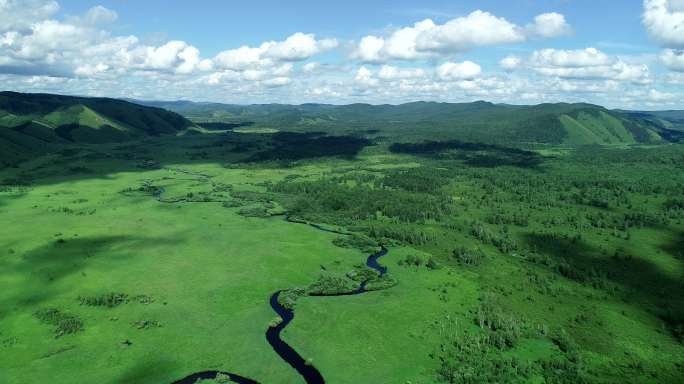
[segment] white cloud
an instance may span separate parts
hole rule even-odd
[[[460,17],[449,21],[442,25],[436,25],[432,28],[421,32],[417,37],[417,45],[420,50],[426,51],[449,52],[461,52],[475,47],[502,44],[523,42],[526,38],[524,31],[519,27],[503,18],[495,16],[487,12],[477,10],[465,17]]]
[[[262,68],[274,66],[279,62],[296,61],[300,61],[308,59],[323,52],[337,47],[338,43],[335,39],[325,39],[317,40],[313,34],[295,33],[282,42],[271,41],[262,43],[259,47],[255,47],[243,46],[239,48],[222,51],[213,60],[215,65],[220,68],[240,71],[250,68]]]
[[[262,44],[261,48],[265,56],[284,61],[301,61],[309,58],[324,51],[336,48],[338,44],[336,39],[328,39],[316,40],[315,35],[311,34],[304,34],[299,32],[292,35],[282,42],[269,42]]]
[[[681,72],[677,73],[671,73],[667,75],[665,79],[665,83],[673,85],[684,85],[684,72]]]
[[[94,7],[89,9],[86,14],[85,19],[87,23],[95,25],[96,24],[100,24],[111,23],[117,20],[118,14],[114,11],[106,8],[100,5]]]
[[[159,47],[145,47],[142,51],[141,55],[142,63],[135,65],[136,67],[144,69],[163,70],[172,70],[180,74],[185,74],[190,73],[195,70],[196,66],[200,63],[199,50],[183,41],[171,41]]]
[[[461,63],[447,62],[441,65],[437,69],[437,75],[444,80],[457,80],[455,79],[468,80],[473,79],[481,74],[481,67],[476,63],[469,61],[465,61]]]
[[[105,72],[110,69],[109,65],[103,63],[99,63],[94,65],[90,64],[85,64],[77,67],[74,72],[77,76],[92,77]]]
[[[657,102],[673,100],[675,97],[675,95],[670,93],[665,92],[661,92],[655,89],[651,89],[648,93],[648,98],[650,101]]]
[[[414,26],[400,29],[396,31],[385,41],[384,47],[384,53],[390,58],[409,60],[427,56],[425,52],[419,52],[417,49],[418,39],[422,34],[434,29],[437,26],[429,19],[414,24]]]
[[[412,26],[398,29],[385,37],[371,35],[363,37],[356,46],[352,57],[364,62],[373,63],[385,62],[391,60],[410,60],[423,59],[466,51],[477,47],[524,42],[530,38],[548,38],[555,37],[569,33],[571,28],[563,15],[556,13],[550,13],[538,15],[533,23],[524,28],[510,22],[502,17],[498,17],[487,12],[477,10],[465,16],[456,18],[440,25],[428,19],[416,23]]]
[[[265,86],[272,87],[281,87],[287,85],[291,83],[291,79],[290,78],[281,76],[282,77],[278,77],[266,80],[263,82]]]
[[[386,80],[405,79],[426,77],[426,73],[424,69],[418,68],[400,68],[393,66],[383,65],[380,69],[378,73],[378,78]]]
[[[181,98],[235,102],[300,102],[311,99],[327,102],[398,102],[418,100],[463,101],[482,99],[503,102],[590,101],[614,106],[643,105],[679,106],[684,98],[678,87],[684,84],[684,55],[681,47],[671,44],[679,38],[670,27],[678,12],[684,12],[684,0],[645,3],[665,4],[655,15],[665,22],[653,27],[667,38],[657,40],[665,47],[659,59],[671,69],[682,71],[651,77],[648,66],[658,57],[613,56],[592,48],[577,50],[539,50],[529,56],[511,55],[499,60],[499,75],[483,73],[482,67],[462,56],[464,52],[478,47],[525,42],[534,39],[552,38],[570,33],[571,28],[562,14],[542,13],[526,23],[517,24],[488,12],[476,11],[439,24],[428,19],[364,37],[354,45],[353,58],[362,64],[321,54],[340,45],[336,39],[323,39],[301,32],[252,46],[229,47],[213,57],[203,57],[199,49],[189,42],[176,39],[158,39],[156,43],[144,43],[136,37],[116,34],[117,13],[98,5],[80,15],[60,14],[57,2],[46,0],[0,0],[0,81],[6,89],[30,91],[146,98]],[[410,64],[391,61],[416,61]],[[632,84],[651,85],[637,87]]]
[[[238,48],[220,52],[213,60],[215,65],[221,68],[235,70],[244,70],[248,68],[268,66],[273,64],[272,60],[263,58],[263,50],[260,48],[252,48],[247,46],[243,46]]]
[[[602,66],[609,65],[612,61],[609,56],[595,48],[590,47],[582,50],[567,50],[545,49],[534,52],[531,59],[535,65],[551,67],[574,67],[581,68],[581,67]]]
[[[361,66],[358,70],[355,76],[355,81],[360,84],[365,86],[372,87],[378,85],[378,80],[374,78],[372,72],[364,66]]]
[[[522,63],[522,59],[516,56],[508,56],[499,61],[499,66],[503,69],[508,72],[512,72],[520,67]]]
[[[116,13],[103,7],[99,6],[90,9],[83,18],[74,17],[66,21],[47,19],[35,21],[27,29],[8,31],[0,36],[0,72],[23,74],[89,77],[100,77],[104,74],[122,74],[132,70],[155,70],[172,72],[180,74],[190,74],[198,68],[207,68],[209,63],[201,59],[197,49],[182,41],[171,41],[159,47],[152,47],[139,44],[138,39],[133,36],[110,37],[110,32],[96,28],[98,24],[116,21]],[[42,16],[48,16],[49,12],[43,12]],[[1,1],[0,5],[5,6]]]
[[[316,62],[309,62],[302,66],[302,70],[305,72],[309,72],[307,73],[313,72],[320,68],[320,63]]]
[[[379,62],[383,60],[382,56],[382,51],[386,42],[383,38],[370,35],[362,38],[359,43],[353,55],[353,57],[357,58],[364,62]]]
[[[673,50],[671,49],[665,49],[660,57],[662,61],[669,69],[680,72],[684,72],[684,51]]]
[[[636,84],[647,84],[651,82],[649,69],[646,64],[629,64],[618,58],[610,56],[594,48],[588,48],[580,50],[567,50],[545,49],[533,52],[529,61],[529,66],[542,75],[573,79],[609,79],[623,81],[629,81]]]
[[[684,1],[680,0],[676,1],[672,0],[644,0],[644,11],[642,17],[643,24],[650,35],[664,46],[670,48],[684,48]]]
[[[528,31],[531,36],[543,38],[552,38],[570,34],[572,30],[571,26],[566,21],[564,15],[555,12],[542,14],[535,17],[534,23],[527,26]]]
[[[30,28],[30,26],[36,22],[44,20],[53,15],[59,10],[59,6],[56,1],[34,0],[0,0],[0,32],[9,31],[23,31]]]

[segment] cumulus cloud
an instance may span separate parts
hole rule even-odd
[[[261,48],[264,52],[265,56],[279,60],[288,61],[299,61],[307,59],[317,54],[330,49],[336,48],[338,44],[337,40],[333,39],[328,39],[316,40],[315,35],[311,34],[305,34],[298,32],[289,37],[285,40],[281,42],[269,42],[262,44]]]
[[[463,80],[470,80],[480,75],[482,71],[479,65],[471,61],[465,61],[461,63],[448,62],[444,63],[437,68],[437,75],[444,80],[454,80],[458,79]]]
[[[314,72],[320,68],[320,63],[318,62],[310,62],[303,65],[302,68],[303,71],[309,73]]]
[[[385,45],[385,40],[381,37],[371,36],[362,37],[359,43],[354,53],[353,52],[353,57],[357,58],[364,62],[379,62],[384,60],[384,54],[383,49]]]
[[[521,28],[501,17],[495,16],[487,12],[478,10],[465,17],[460,17],[449,21],[443,25],[437,25],[423,32],[418,36],[417,43],[420,49],[426,51],[449,52],[458,52],[481,46],[523,42],[526,38]]]
[[[6,89],[29,91],[150,98],[182,98],[239,102],[302,102],[300,98],[331,102],[395,102],[421,100],[465,101],[479,99],[507,102],[521,100],[526,102],[590,100],[619,107],[642,102],[674,106],[682,97],[676,86],[684,84],[684,49],[680,43],[680,13],[684,12],[684,0],[645,0],[643,23],[664,48],[660,60],[673,72],[652,78],[642,58],[609,55],[594,48],[574,50],[538,50],[528,56],[511,55],[500,59],[498,72],[484,73],[481,66],[462,55],[473,48],[553,38],[571,33],[572,29],[564,16],[558,13],[544,13],[520,25],[488,12],[476,11],[440,24],[428,19],[361,38],[352,46],[355,62],[330,56],[315,57],[340,46],[339,41],[301,32],[252,46],[229,47],[212,57],[205,57],[191,42],[175,39],[146,43],[133,36],[120,35],[114,32],[118,14],[114,11],[98,5],[79,15],[63,15],[54,0],[0,0],[0,81]]]
[[[77,76],[92,77],[105,72],[110,69],[109,65],[102,63],[95,64],[86,64],[78,66],[74,71]]]
[[[405,79],[426,77],[426,72],[421,68],[400,68],[393,66],[383,65],[380,69],[378,73],[378,77],[385,80]]]
[[[117,13],[101,6],[90,8],[83,17],[75,17],[62,21],[50,18],[57,9],[56,2],[35,2],[36,9],[25,18],[32,22],[26,27],[7,31],[0,35],[0,72],[30,75],[45,75],[89,77],[99,77],[110,74],[123,74],[130,71],[145,70],[155,70],[187,75],[198,69],[207,69],[212,65],[201,58],[198,49],[182,41],[174,40],[157,47],[142,45],[135,36],[120,36],[112,37],[108,31],[99,29],[99,25],[114,22],[117,17]],[[0,1],[0,6],[5,10],[16,5],[14,1]]]
[[[670,48],[684,48],[684,2],[680,0],[644,0],[644,11],[642,17],[643,24],[650,35],[664,46]]]
[[[533,24],[529,24],[527,28],[529,35],[542,38],[552,38],[570,34],[572,30],[571,26],[566,21],[564,15],[553,12],[549,13],[541,14],[535,17]]]
[[[507,72],[511,72],[517,69],[521,66],[522,62],[522,59],[516,56],[507,56],[499,61],[499,66]]]
[[[85,16],[86,22],[90,24],[102,24],[111,23],[117,20],[118,14],[114,11],[106,8],[102,6],[98,5],[88,10]]]
[[[337,40],[333,39],[323,39],[317,40],[314,34],[295,33],[283,41],[278,42],[274,41],[264,42],[258,47],[243,46],[235,49],[226,50],[221,52],[214,57],[213,62],[215,67],[222,69],[237,71],[242,71],[255,68],[262,69],[267,69],[275,66],[282,62],[289,62],[302,61],[310,58],[318,54],[334,48],[338,46]],[[315,69],[308,66],[309,70]]]
[[[182,41],[175,40],[158,47],[141,47],[133,51],[133,67],[143,69],[171,71],[181,74],[191,73],[199,66],[201,61],[198,49]],[[206,61],[203,65],[205,69],[210,65]]]
[[[281,87],[287,85],[291,83],[291,79],[287,77],[279,76],[281,77],[277,77],[270,79],[266,80],[263,82],[265,86],[272,87]]]
[[[519,26],[503,18],[481,10],[477,10],[465,16],[456,18],[442,24],[435,24],[432,20],[428,19],[416,23],[412,26],[398,29],[385,37],[371,35],[363,37],[356,46],[352,56],[361,61],[371,63],[384,62],[390,60],[413,60],[466,51],[478,47],[505,44],[520,43],[532,38],[548,38],[560,36],[570,32],[571,28],[563,15],[556,13],[550,13],[538,15],[534,22],[525,27]]]
[[[679,72],[675,73],[671,73],[667,75],[665,79],[665,83],[673,85],[684,85],[684,72]]]
[[[566,50],[546,49],[535,51],[531,56],[529,62],[530,67],[539,73],[548,76],[571,79],[609,79],[623,81],[629,81],[636,84],[645,84],[650,83],[650,74],[648,66],[644,64],[629,64],[618,58],[609,56],[595,48],[587,48],[579,50]]]
[[[93,7],[82,15],[60,19],[56,18],[59,6],[55,1],[39,0],[0,0],[0,72],[19,75],[112,79],[122,76],[136,76],[159,81],[169,81],[168,76],[185,76],[208,73],[194,79],[204,84],[221,84],[225,82],[246,81],[269,87],[279,87],[291,83],[292,62],[302,61],[338,46],[337,39],[317,39],[314,34],[296,33],[281,41],[267,41],[256,47],[245,46],[220,52],[212,59],[202,57],[198,48],[182,40],[172,40],[154,46],[143,44],[134,36],[114,36],[105,26],[116,21],[118,17],[116,12],[101,6]]]
[[[355,76],[355,81],[360,84],[364,86],[368,86],[370,87],[378,85],[378,80],[374,78],[372,73],[369,69],[362,65],[358,70]]]
[[[227,69],[240,70],[250,67],[263,67],[272,65],[279,61],[302,61],[330,49],[337,47],[338,43],[335,39],[327,39],[317,40],[313,34],[296,33],[281,42],[272,41],[263,43],[258,47],[243,46],[239,48],[222,51],[214,58],[214,62],[219,66]]]
[[[684,51],[680,50],[665,49],[660,57],[662,61],[669,69],[680,72],[684,72]]]
[[[9,31],[23,31],[29,29],[33,23],[47,19],[56,13],[59,9],[59,5],[56,1],[34,0],[0,0],[0,32]]]
[[[655,89],[650,89],[647,96],[649,100],[655,102],[659,102],[672,100],[676,97],[673,93],[662,92]]]

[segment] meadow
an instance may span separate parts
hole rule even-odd
[[[332,135],[265,130],[257,126],[142,139],[124,143],[73,145],[0,170],[0,212],[5,224],[0,229],[0,382],[9,383],[46,382],[171,383],[195,372],[211,370],[232,372],[262,383],[294,383],[305,381],[271,349],[264,336],[267,329],[280,321],[269,306],[269,298],[276,290],[286,290],[297,315],[281,336],[330,383],[471,383],[494,382],[565,383],[678,383],[684,381],[684,198],[684,147],[678,144],[559,148],[553,146],[511,147],[500,144],[480,144],[436,137],[431,141],[400,141],[387,132],[366,131]],[[364,295],[321,297],[313,292],[353,290],[357,275],[372,273],[360,266],[381,243],[390,251],[378,261],[388,268],[388,277]],[[323,231],[304,223],[312,223],[341,233]]]

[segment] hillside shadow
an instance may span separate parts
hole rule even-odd
[[[216,164],[227,166],[247,165],[279,168],[291,166],[293,162],[315,159],[332,158],[354,160],[365,147],[373,144],[370,140],[356,136],[328,136],[321,132],[306,133],[282,132],[272,134],[254,133],[229,132],[189,135],[178,137],[165,136],[121,143],[64,145],[49,153],[24,162],[15,167],[11,166],[0,168],[0,187],[22,185],[26,186],[55,184],[87,179],[110,179],[114,174],[122,172],[143,172],[180,164],[187,165]]]
[[[245,122],[234,123],[216,122],[199,122],[196,124],[208,130],[217,131],[228,130],[232,130],[236,128],[253,126],[255,122],[249,121]]]
[[[492,168],[502,166],[513,166],[523,168],[537,168],[542,164],[544,157],[535,152],[514,148],[490,144],[465,142],[457,140],[452,140],[448,141],[425,141],[421,143],[395,143],[390,145],[389,149],[392,153],[409,154],[445,160],[459,160],[468,165],[476,167]]]
[[[372,144],[371,141],[362,137],[349,135],[345,136],[328,136],[321,132],[298,133],[292,132],[279,132],[270,136],[268,144],[269,148],[263,151],[258,152],[246,159],[245,162],[282,161],[291,161],[311,159],[327,157],[336,157],[351,160],[355,158],[363,148]]]
[[[684,262],[684,230],[683,232],[675,233],[673,239],[665,244],[661,245],[660,248],[664,251]]]
[[[150,359],[147,359],[143,362],[136,363],[125,371],[125,372],[117,378],[116,382],[123,383],[137,384],[154,383],[161,383],[170,382],[174,379],[169,376],[169,372],[174,372],[178,367],[174,362],[167,360],[162,360],[158,358],[154,358]],[[136,343],[134,340],[133,343],[129,348],[135,348]]]
[[[636,305],[658,317],[670,326],[673,331],[684,325],[684,286],[681,280],[663,272],[657,265],[634,254],[627,248],[620,248],[612,254],[606,254],[600,249],[580,239],[546,234],[529,233],[524,236],[524,241],[528,247],[553,258],[556,263],[555,272],[569,279],[619,297],[626,302]]]
[[[115,262],[126,263],[133,255],[125,250],[134,249],[138,252],[147,248],[162,244],[166,245],[173,244],[179,240],[124,236],[99,236],[83,238],[74,238],[64,239],[60,236],[51,239],[43,245],[25,253],[20,257],[0,259],[0,276],[4,279],[14,279],[21,275],[24,281],[5,287],[4,299],[0,303],[0,318],[4,317],[8,311],[16,310],[25,306],[34,306],[49,300],[59,294],[52,284],[66,277],[81,273],[89,264],[91,258],[98,258],[104,252],[114,252],[107,255],[110,259],[116,257]]]

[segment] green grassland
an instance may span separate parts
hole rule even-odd
[[[0,383],[170,383],[192,373],[207,370],[229,371],[265,383],[296,383],[304,380],[268,346],[264,331],[278,320],[268,304],[269,296],[279,288],[303,293],[328,281],[346,281],[379,243],[390,250],[379,262],[388,267],[392,283],[361,295],[332,297],[302,296],[293,304],[297,315],[281,336],[332,383],[680,383],[684,378],[684,174],[684,146],[629,140],[623,121],[608,114],[571,113],[561,123],[582,126],[574,144],[601,142],[607,146],[483,144],[436,134],[417,141],[393,129],[325,133],[289,131],[287,124],[253,124],[281,130],[270,134],[208,125],[182,136],[167,135],[117,143],[60,143],[56,149],[0,170],[0,266]],[[301,223],[316,223],[354,235],[332,234]]]
[[[440,156],[393,153],[381,144],[363,149],[353,160],[325,158],[246,162],[254,153],[230,151],[252,142],[257,153],[281,146],[260,135],[235,134],[227,139],[207,136],[166,139],[153,143],[99,147],[65,156],[40,158],[4,173],[0,210],[13,224],[2,228],[3,311],[0,320],[3,349],[13,357],[2,361],[6,382],[72,382],[76,371],[81,378],[101,382],[168,382],[204,368],[229,370],[265,382],[297,382],[297,375],[271,351],[262,334],[274,316],[266,304],[267,296],[277,289],[309,285],[325,267],[327,273],[343,272],[364,259],[363,252],[334,246],[335,235],[273,217],[246,217],[247,208],[276,201],[304,219],[343,226],[391,245],[391,253],[383,260],[398,283],[395,287],[366,295],[330,298],[306,297],[297,301],[297,318],[283,336],[322,371],[329,382],[468,382],[445,378],[440,356],[454,347],[451,338],[481,337],[502,332],[505,342],[467,353],[505,365],[519,360],[520,381],[553,381],[551,372],[598,381],[677,382],[683,357],[681,339],[682,213],[667,197],[681,187],[681,148],[658,149],[659,162],[651,162],[653,150],[594,150],[601,162],[585,164],[579,149],[562,159],[545,158],[537,170],[507,165],[508,157],[496,157],[501,167],[477,166],[482,157],[502,155],[490,149],[476,155],[450,150]],[[35,314],[50,308],[79,318],[83,329],[58,336],[54,325],[42,322]],[[111,293],[126,294],[125,301],[111,307],[84,305],[82,299]],[[627,213],[628,203],[644,217],[627,229],[611,221]],[[433,204],[430,218],[405,204]],[[496,330],[479,326],[478,316],[493,317]],[[403,206],[374,207],[374,199],[399,201]],[[492,368],[467,361],[458,364],[474,372]],[[145,185],[165,188],[159,202]],[[310,188],[304,206],[298,195],[301,186]],[[440,267],[427,268],[427,260],[434,257]],[[674,210],[662,210],[665,203],[674,205]],[[428,196],[450,196],[446,201]]]

